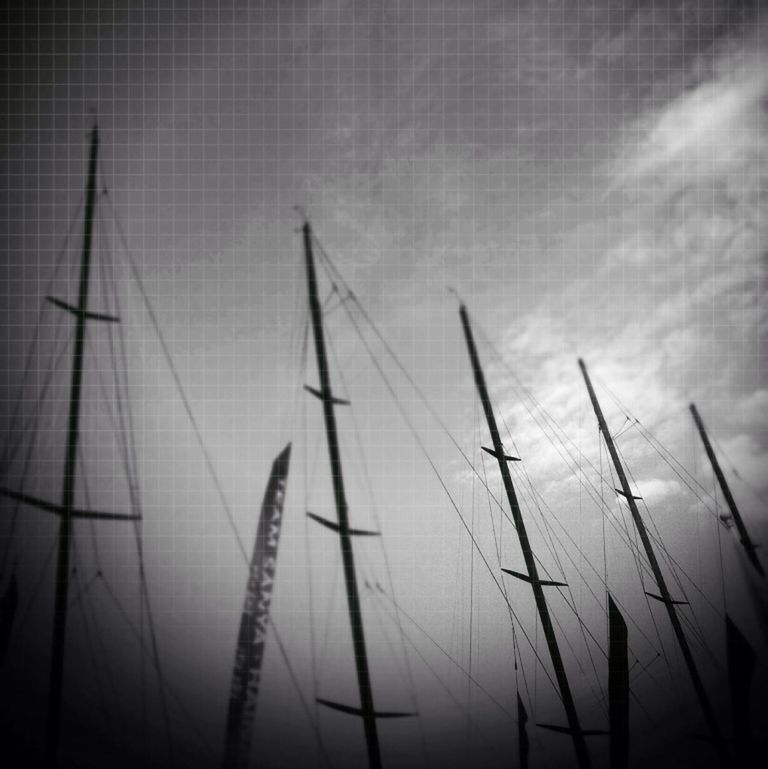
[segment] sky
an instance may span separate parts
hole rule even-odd
[[[715,521],[724,508],[687,408],[697,403],[754,541],[768,537],[765,238],[766,28],[757,2],[321,2],[20,4],[5,11],[3,176],[2,411],[4,446],[20,448],[3,466],[3,485],[53,499],[59,494],[68,383],[67,322],[44,296],[75,300],[89,131],[99,124],[100,190],[91,307],[120,314],[142,505],[145,564],[174,738],[167,749],[160,694],[130,628],[149,639],[139,607],[134,530],[119,523],[79,528],[66,669],[66,767],[132,758],[123,725],[149,736],[138,753],[160,765],[218,765],[246,566],[270,464],[288,441],[294,444],[272,615],[278,635],[269,639],[252,759],[265,767],[324,761],[293,680],[316,720],[332,766],[359,766],[364,754],[360,725],[337,713],[316,713],[314,696],[355,702],[355,690],[337,541],[305,520],[305,510],[334,518],[320,410],[302,385],[317,386],[313,346],[304,344],[306,293],[300,226],[307,216],[323,249],[410,375],[406,378],[373,334],[365,336],[398,399],[394,402],[354,329],[366,320],[319,267],[335,386],[353,405],[338,412],[353,525],[381,530],[383,537],[355,542],[377,702],[387,709],[418,708],[421,718],[381,725],[384,765],[500,765],[516,754],[515,692],[522,692],[533,721],[556,722],[564,716],[525,636],[544,654],[528,586],[504,582],[515,622],[487,569],[523,567],[513,528],[501,521],[499,476],[479,447],[489,445],[458,319],[459,300],[469,309],[506,446],[524,460],[512,472],[542,567],[572,587],[552,599],[583,720],[593,729],[605,724],[605,585],[632,616],[634,760],[707,761],[706,747],[687,736],[704,730],[663,616],[646,603],[631,554],[627,510],[616,498],[577,360],[585,359],[654,534],[665,544],[664,572],[686,596],[711,653],[694,646],[720,717],[728,722],[721,623],[727,609],[756,647],[765,647],[765,596],[744,565],[734,533]],[[1,588],[17,573],[23,613],[0,674],[3,708],[15,743],[34,761],[43,732],[54,569],[47,565],[56,523],[37,509],[4,507]],[[89,328],[80,469],[93,480],[77,488],[82,504],[126,510],[129,494],[114,433],[115,407],[108,332]],[[558,766],[571,759],[569,740],[535,730],[531,766]],[[654,436],[691,474],[665,463],[647,436]],[[591,747],[595,766],[608,765],[604,742]],[[150,315],[131,273],[132,263],[155,315]],[[755,732],[768,716],[753,700]],[[36,358],[25,376],[25,351],[34,343]],[[43,388],[49,361],[58,358],[49,388]],[[540,424],[555,426],[561,441],[550,441]],[[121,305],[104,287],[114,276]],[[590,632],[581,634],[568,600]],[[402,609],[399,628],[387,595]],[[475,533],[475,550],[458,514]]]

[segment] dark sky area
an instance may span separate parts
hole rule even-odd
[[[765,149],[768,85],[764,10],[750,2],[490,2],[210,2],[160,2],[16,3],[0,13],[3,25],[2,218],[2,487],[57,501],[61,483],[71,353],[72,319],[44,297],[76,301],[89,133],[99,124],[99,173],[90,308],[121,315],[120,332],[89,322],[77,504],[127,512],[131,498],[118,426],[131,422],[143,520],[140,530],[152,618],[141,608],[136,531],[124,523],[76,523],[66,657],[61,766],[218,766],[248,557],[271,461],[289,440],[294,445],[251,766],[365,766],[362,728],[353,716],[316,708],[314,698],[358,702],[337,539],[304,517],[307,510],[335,519],[320,408],[301,386],[318,384],[313,348],[306,335],[306,288],[300,227],[306,215],[314,229],[335,389],[353,405],[338,415],[353,526],[383,532],[355,543],[376,702],[384,710],[418,710],[420,717],[380,723],[385,767],[516,766],[518,691],[530,714],[531,767],[571,766],[571,740],[534,726],[564,721],[528,585],[500,575],[523,564],[513,527],[503,517],[499,473],[479,447],[490,444],[459,325],[457,296],[468,305],[507,447],[523,460],[511,469],[541,568],[570,587],[548,594],[584,727],[606,729],[606,585],[630,617],[632,765],[715,766],[702,719],[662,607],[645,600],[655,589],[609,468],[576,360],[587,360],[675,596],[685,594],[684,626],[725,734],[731,734],[722,620],[727,611],[759,652],[765,647],[768,597],[719,515],[727,512],[687,409],[697,402],[749,530],[756,542],[768,538],[768,384],[766,380]],[[1,718],[21,767],[40,761],[44,739],[57,521],[39,509],[3,500],[0,591],[18,579],[19,608],[0,675]],[[392,385],[385,385],[355,330],[368,322],[321,259],[323,249],[409,373],[409,381],[370,331],[366,340]],[[768,712],[757,693],[768,672],[759,661],[751,706],[754,734],[768,734]],[[608,767],[607,739],[589,740],[595,767]]]

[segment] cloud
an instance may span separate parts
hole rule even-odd
[[[739,185],[750,161],[760,158],[766,125],[765,101],[768,96],[768,68],[765,56],[755,55],[734,63],[716,79],[684,93],[672,101],[661,112],[643,118],[650,126],[644,140],[617,164],[617,186],[642,192],[655,184],[670,194],[680,194],[692,187],[703,188],[715,182],[730,182]],[[734,171],[739,175],[735,180],[730,178]]]
[[[765,471],[768,464],[768,451],[753,434],[740,433],[730,438],[719,442],[719,446],[721,453],[721,463],[726,471],[733,470],[749,485],[761,491],[768,489],[768,478]]]
[[[734,409],[734,417],[740,425],[753,428],[758,427],[764,429],[768,428],[768,390],[764,389],[758,389],[744,396],[737,401]]]
[[[659,478],[651,478],[636,482],[635,492],[649,506],[663,502],[668,498],[679,494],[681,490],[681,486],[679,482],[675,480],[667,480]]]
[[[591,258],[594,268],[581,270],[560,293],[517,320],[504,339],[504,351],[535,396],[569,436],[580,436],[594,421],[576,365],[577,354],[586,359],[612,432],[622,432],[627,412],[636,417],[680,459],[690,457],[688,401],[696,400],[718,408],[717,398],[738,399],[738,391],[746,391],[733,412],[746,431],[737,447],[748,477],[754,480],[766,466],[759,436],[768,400],[752,362],[759,337],[762,267],[760,257],[761,230],[765,228],[758,203],[768,174],[762,149],[766,130],[765,102],[768,97],[768,63],[763,55],[731,54],[712,64],[713,77],[641,116],[633,129],[641,128],[640,138],[628,145],[606,174],[614,181],[613,221],[579,222],[573,233],[564,235],[564,252],[573,251],[577,264],[588,263],[581,255],[591,239],[603,249]],[[534,471],[542,477],[566,478],[562,458],[550,448],[516,391],[504,394],[502,409],[524,454],[535,459]],[[658,476],[660,457],[631,426],[620,438],[620,446],[632,466],[646,501],[657,504],[681,490],[677,482]],[[603,384],[622,401],[615,404]]]

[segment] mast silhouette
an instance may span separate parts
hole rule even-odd
[[[77,306],[54,297],[46,297],[49,302],[73,315],[76,320],[71,376],[68,421],[61,502],[58,504],[0,486],[0,494],[19,502],[59,516],[58,549],[54,605],[48,706],[46,727],[45,764],[49,767],[56,767],[60,731],[63,676],[67,619],[70,559],[74,519],[121,521],[138,521],[141,517],[138,513],[126,514],[85,510],[75,506],[77,457],[80,434],[80,415],[84,352],[87,320],[115,323],[120,320],[115,316],[87,310],[88,301],[94,209],[96,201],[96,181],[99,138],[97,124],[92,128],[84,216],[83,241]]]
[[[634,523],[643,545],[646,555],[661,596],[648,595],[661,601],[665,606],[698,699],[720,760],[723,765],[727,765],[727,750],[717,722],[695,662],[676,611],[676,602],[672,599],[635,500],[639,498],[632,495],[626,475],[594,390],[584,361],[580,358],[578,361],[596,417],[621,485],[621,489],[615,490],[625,498],[629,506]]]
[[[83,369],[83,357],[85,340],[94,207],[95,207],[98,146],[98,129],[95,125],[92,130],[84,219],[82,256],[80,273],[78,305],[74,312],[76,322],[72,369],[67,439],[60,518],[53,634],[50,677],[46,751],[46,763],[55,767],[60,728],[61,704],[69,579],[69,569],[75,489],[77,447],[79,440],[79,423]]]
[[[522,575],[507,570],[503,570],[531,584],[537,609],[551,659],[568,723],[568,732],[572,737],[579,769],[588,769],[590,762],[584,734],[581,727],[542,587],[546,585],[563,584],[540,580],[536,564],[511,478],[507,462],[515,459],[506,455],[501,441],[471,329],[466,306],[462,303],[460,307],[460,315],[478,392],[482,403],[493,444],[493,451],[485,449],[497,459],[528,574]]]
[[[402,714],[377,714],[374,710],[373,696],[369,670],[351,537],[348,518],[348,507],[345,494],[334,406],[344,403],[332,395],[326,352],[321,308],[319,300],[312,246],[312,235],[309,221],[303,225],[303,236],[308,283],[310,312],[314,338],[321,390],[307,389],[322,401],[338,525],[331,523],[312,515],[314,519],[339,533],[343,566],[361,707],[357,708],[319,700],[322,704],[337,710],[362,717],[370,769],[380,769],[381,761],[376,720],[377,716],[393,716]]]
[[[709,459],[729,508],[740,537],[740,541],[751,564],[761,576],[765,578],[765,572],[757,556],[756,547],[752,541],[747,530],[710,442],[702,420],[695,405],[691,403],[689,407]]]

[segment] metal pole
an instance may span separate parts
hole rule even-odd
[[[466,308],[462,303],[460,310],[462,324],[477,387],[493,442],[493,448],[498,462],[516,530],[518,535],[541,624],[545,637],[568,722],[569,729],[574,745],[578,766],[582,769],[587,769],[590,765],[589,756],[565,670],[535,561],[511,478],[486,386],[484,376],[476,349]]]
[[[79,424],[88,292],[94,206],[96,198],[96,180],[98,145],[98,128],[94,126],[91,137],[90,156],[84,218],[84,228],[75,335],[71,381],[69,414],[59,530],[54,619],[50,675],[46,748],[46,764],[50,767],[55,767],[60,731],[62,690],[69,580],[69,567],[72,533],[72,512],[74,505],[77,449],[79,436]]]
[[[695,405],[691,403],[689,407],[708,456],[723,494],[729,507],[733,519],[740,536],[740,541],[752,565],[761,576],[765,577],[765,572],[757,556],[756,547],[750,538],[744,523],[710,442],[702,420]]]
[[[373,699],[368,663],[352,545],[349,529],[348,506],[346,502],[333,400],[326,353],[321,308],[318,296],[316,276],[312,248],[312,234],[308,221],[303,227],[303,235],[308,281],[310,310],[320,382],[320,387],[329,453],[334,494],[338,519],[342,558],[362,714],[370,769],[380,769],[381,761]]]
[[[662,602],[666,609],[706,721],[714,742],[720,760],[723,765],[727,765],[727,749],[719,729],[716,718],[708,698],[673,602],[642,519],[630,489],[628,481],[600,406],[583,360],[578,361],[599,426],[621,484],[622,493],[628,503],[634,523],[639,535],[659,590]]]

